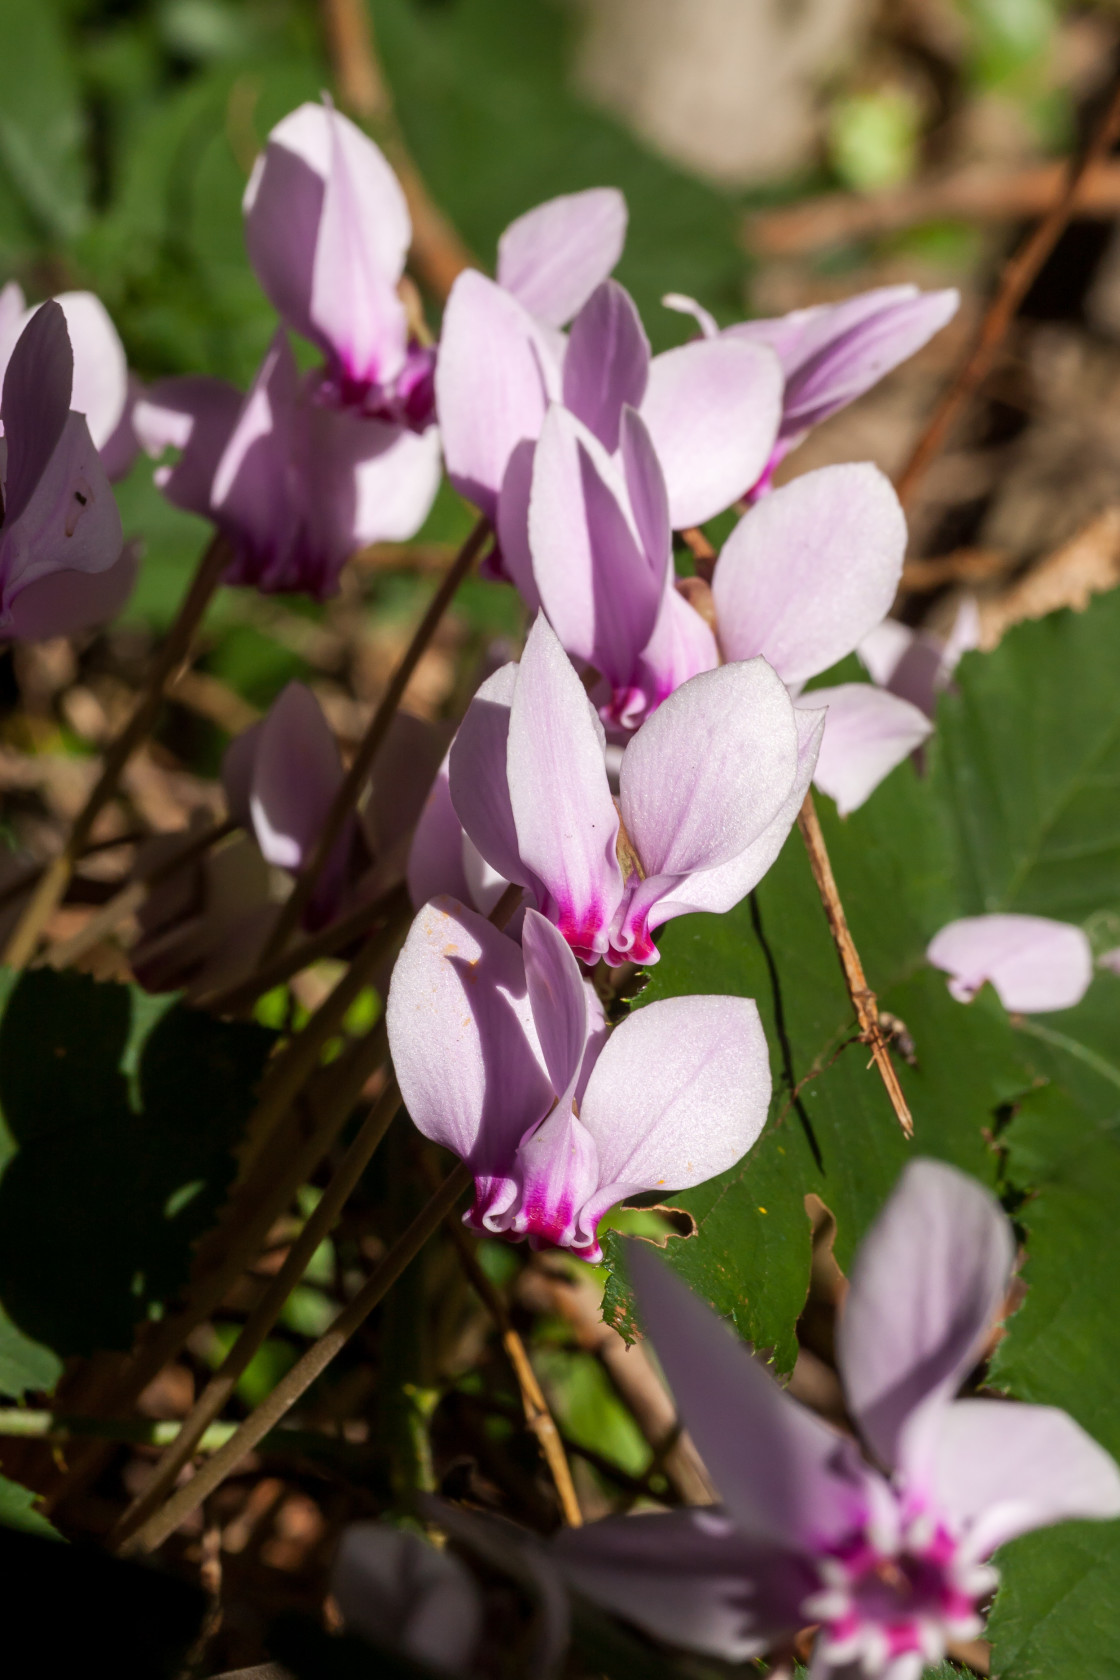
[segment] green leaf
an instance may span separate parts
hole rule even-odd
[[[52,1385],[59,1357],[130,1345],[135,1324],[174,1296],[186,1278],[192,1244],[213,1219],[233,1173],[232,1147],[239,1137],[273,1036],[255,1025],[218,1022],[169,998],[150,998],[135,988],[97,983],[87,977],[45,969],[0,977],[0,1247],[0,1387],[9,1394]]]
[[[19,1530],[47,1538],[59,1539],[57,1532],[48,1520],[35,1509],[36,1493],[0,1476],[0,1527]]]
[[[56,5],[49,0],[0,0],[0,38],[4,42],[0,62],[0,171],[36,227],[50,239],[65,240],[79,233],[87,215],[88,182],[84,148],[85,133],[74,68],[63,24]]]

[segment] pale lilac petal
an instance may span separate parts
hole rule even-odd
[[[434,782],[446,758],[445,748],[450,735],[450,728],[400,709],[395,715],[376,757],[369,800],[365,808],[380,858],[399,861],[403,846],[410,840]]]
[[[6,525],[18,519],[39,487],[42,477],[53,460],[68,421],[73,373],[73,357],[63,310],[54,302],[37,309],[19,336],[4,372],[0,411],[6,445],[4,496],[4,517]]]
[[[603,1258],[596,1231],[601,1208],[596,1193],[602,1178],[595,1141],[572,1109],[569,1091],[532,1135],[523,1139],[516,1153],[520,1192],[516,1209],[510,1214],[499,1214],[483,1220],[487,1228],[529,1238],[532,1248],[568,1248],[578,1257],[597,1265]]]
[[[1026,1013],[1045,1012],[1071,1008],[1081,1000],[1092,978],[1092,954],[1088,939],[1080,928],[1047,918],[1014,914],[994,914],[961,919],[949,924],[934,937],[927,950],[928,961],[950,974],[949,989],[957,1000],[968,1003],[985,982],[991,982],[1006,1010]]]
[[[245,401],[241,392],[223,380],[200,375],[173,378],[152,384],[135,407],[134,422],[143,450],[156,457],[170,446],[183,451],[177,463],[157,469],[156,482],[172,504],[205,517],[212,517],[214,478]]]
[[[323,106],[309,103],[298,108],[274,128],[252,171],[244,199],[247,243],[251,262],[264,290],[288,326],[345,360],[353,356],[356,376],[368,378],[371,355],[383,378],[398,370],[404,347],[404,316],[394,291],[410,238],[409,218],[399,183],[377,147],[347,119]]]
[[[404,1653],[418,1663],[451,1672],[466,1671],[482,1633],[482,1602],[473,1578],[454,1553],[434,1547],[417,1534],[382,1521],[351,1524],[344,1530],[331,1575],[331,1592],[338,1605],[346,1632]]]
[[[11,635],[17,639],[31,641],[60,636],[73,636],[93,627],[110,622],[123,608],[135,585],[139,567],[140,545],[128,542],[122,550],[119,559],[105,571],[94,573],[66,570],[49,572],[24,586],[12,602],[9,618]]]
[[[321,110],[328,129],[330,156],[313,269],[310,315],[319,339],[335,353],[347,377],[358,384],[386,382],[403,367],[408,336],[406,311],[396,289],[412,232],[404,195],[397,178],[376,145],[351,122],[329,106]]]
[[[516,444],[510,454],[500,488],[495,526],[503,571],[516,587],[530,613],[535,614],[540,609],[540,598],[535,577],[530,542],[530,511],[536,449],[535,441],[526,438]]]
[[[696,300],[688,295],[674,292],[665,294],[661,300],[663,306],[675,312],[692,316],[700,327],[702,336],[707,339],[719,336],[719,327],[713,315]]]
[[[553,1555],[566,1579],[579,1594],[668,1643],[738,1663],[761,1654],[776,1633],[796,1629],[803,1620],[799,1606],[819,1584],[814,1571],[798,1553],[747,1541],[723,1512],[712,1508],[609,1517],[579,1529],[563,1529],[552,1542]]]
[[[85,415],[95,445],[100,452],[116,432],[124,413],[129,393],[129,376],[124,348],[107,310],[95,293],[84,291],[57,294],[55,300],[64,312],[74,356],[73,386],[70,403],[72,409]]]
[[[650,363],[650,345],[632,298],[617,282],[609,280],[597,288],[572,322],[563,369],[563,402],[611,454],[618,448],[620,422],[624,405],[637,409],[647,389]]]
[[[568,655],[591,663],[617,691],[632,685],[639,659],[653,630],[661,600],[668,550],[655,568],[643,550],[631,516],[619,468],[585,426],[563,407],[550,408],[536,450],[529,514],[529,539],[535,580],[544,612]]]
[[[896,619],[885,618],[862,638],[855,651],[874,682],[883,687],[888,686],[895,670],[917,637],[917,633]]]
[[[1120,975],[1120,946],[1100,954],[1098,961],[1099,966],[1110,972]]]
[[[813,712],[797,707],[794,714],[798,733],[798,767],[789,793],[773,820],[746,849],[724,864],[692,874],[677,883],[650,909],[649,922],[653,928],[678,915],[697,911],[723,914],[735,906],[756,886],[776,860],[796,819],[813,776],[825,720],[824,712]]]
[[[672,576],[667,574],[665,592],[653,632],[643,651],[639,667],[639,684],[648,696],[652,707],[659,704],[689,679],[701,673],[715,669],[719,664],[719,651],[715,636],[708,624],[676,590]]]
[[[743,1342],[644,1243],[630,1242],[626,1252],[642,1320],[667,1377],[683,1419],[739,1530],[746,1539],[810,1553],[851,1531],[864,1516],[863,1473],[851,1442],[789,1398]]]
[[[496,516],[497,499],[512,451],[522,439],[537,439],[550,401],[559,398],[559,372],[552,347],[545,334],[512,295],[477,272],[469,270],[457,277],[445,311],[435,378],[436,397],[447,471],[456,489],[493,521]]]
[[[555,1098],[538,1050],[520,948],[481,917],[447,898],[425,906],[416,917],[394,969],[387,1003],[386,1020],[394,1069],[410,1117],[423,1134],[450,1149],[481,1172],[505,1172],[522,1137],[550,1108]]]
[[[70,413],[29,498],[4,520],[0,533],[0,576],[3,580],[3,610],[10,613],[17,595],[36,582],[57,573],[104,574],[117,567],[122,555],[123,536],[119,511],[84,417]],[[127,569],[100,588],[80,590],[74,602],[97,612],[118,598],[129,576]],[[11,450],[13,432],[7,430],[6,439]]]
[[[415,535],[429,512],[438,490],[441,473],[439,435],[434,425],[421,434],[385,421],[313,404],[306,405],[306,463],[304,471],[308,523],[314,549],[323,556],[323,566],[338,565],[356,551],[375,542],[403,542]]]
[[[908,1166],[857,1253],[838,1334],[838,1360],[849,1407],[871,1449],[888,1468],[920,1468],[931,1414],[944,1407],[978,1357],[1004,1299],[1014,1259],[1014,1242],[1009,1222],[990,1191],[957,1169],[931,1160],[917,1160]]]
[[[622,194],[613,188],[597,188],[554,198],[525,213],[507,227],[498,244],[497,282],[515,297],[537,320],[556,328],[566,325],[614,268],[622,252],[627,224],[627,207]]]
[[[742,852],[769,826],[788,796],[797,769],[798,745],[794,709],[783,683],[762,659],[704,672],[681,687],[649,718],[625,750],[620,777],[620,803],[625,827],[648,875],[681,875],[720,864]]]
[[[615,851],[619,822],[607,780],[602,729],[579,679],[543,614],[531,629],[519,667],[510,713],[508,748],[508,785],[521,859],[547,889],[559,928],[577,952],[606,949],[606,933],[622,896],[623,882]]]
[[[214,515],[230,522],[254,546],[266,551],[275,539],[283,544],[282,528],[290,524],[289,490],[295,426],[294,413],[298,381],[295,361],[286,335],[281,328],[275,335],[218,464],[211,491]]]
[[[1109,1519],[1120,1515],[1120,1472],[1113,1458],[1065,1412],[1056,1408],[981,1400],[964,1400],[948,1406],[937,1422],[933,1472],[937,1501],[959,1528],[965,1530],[968,1551],[979,1558],[1028,1530],[1071,1519]]]
[[[914,705],[894,694],[866,683],[854,683],[810,691],[797,701],[798,706],[827,708],[827,719],[814,776],[815,785],[835,800],[839,814],[843,816],[860,807],[886,776],[933,733],[930,719]]]
[[[254,753],[248,802],[254,831],[263,856],[271,864],[292,872],[302,868],[317,840],[344,773],[337,744],[317,699],[304,684],[290,681],[253,734]]]
[[[672,534],[666,484],[648,428],[635,408],[628,406],[622,412],[619,441],[624,478],[634,520],[645,554],[656,571],[664,575],[666,587],[672,582]]]
[[[870,463],[830,466],[802,476],[761,500],[743,517],[723,548],[712,582],[721,642],[727,659],[765,656],[788,684],[799,684],[827,669],[852,650],[886,616],[898,587],[907,539],[904,514],[888,479]]]
[[[776,319],[747,322],[727,330],[737,339],[772,344],[781,358],[786,381],[782,438],[794,439],[874,386],[885,374],[915,353],[957,312],[960,296],[955,290],[921,293],[916,287],[905,285],[872,290],[834,305],[819,306]]]
[[[536,1029],[545,1064],[562,1108],[570,1108],[575,1084],[580,1072],[589,1030],[587,993],[577,962],[562,935],[539,913],[529,908],[524,919],[521,936],[527,986]]]
[[[600,1213],[622,1197],[641,1190],[676,1191],[704,1182],[733,1166],[754,1145],[765,1123],[771,1092],[770,1053],[754,1001],[724,996],[690,996],[660,1000],[632,1012],[614,1031],[597,1059],[581,1104],[581,1119],[598,1146],[602,1187]]]
[[[485,680],[472,699],[451,749],[448,762],[451,800],[460,822],[483,858],[506,879],[525,885],[536,885],[521,853],[511,800],[507,770],[511,707],[518,680],[518,667],[510,663]]]
[[[26,310],[25,293],[15,280],[6,283],[0,290],[0,370],[6,368],[11,352],[25,322]]]
[[[641,414],[650,431],[665,476],[673,528],[698,525],[733,504],[759,478],[773,447],[781,412],[781,372],[775,355],[766,348],[723,339],[698,341],[654,357]]]
[[[408,858],[407,879],[411,901],[415,910],[436,896],[447,895],[469,905],[473,899],[464,868],[464,843],[466,835],[451,798],[448,753],[438,771],[417,822]]]

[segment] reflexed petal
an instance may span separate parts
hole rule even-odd
[[[563,368],[563,400],[565,407],[581,421],[611,454],[618,448],[620,422],[624,404],[636,409],[646,392],[650,362],[650,345],[632,298],[617,282],[607,280],[595,290],[572,323]]]
[[[68,421],[73,373],[73,358],[63,310],[55,303],[49,303],[36,310],[15,345],[4,373],[0,412],[7,447],[4,492],[4,517],[6,527],[19,518],[35,493],[54,457]]]
[[[690,996],[660,1000],[632,1012],[614,1031],[599,1056],[584,1095],[580,1117],[598,1147],[603,1198],[600,1213],[623,1196],[642,1190],[681,1190],[700,1183],[730,1168],[753,1146],[765,1123],[771,1092],[769,1053],[756,1005],[751,999],[717,996]]]
[[[610,1517],[577,1529],[561,1530],[552,1543],[553,1556],[572,1587],[586,1598],[670,1644],[739,1662],[762,1653],[775,1633],[796,1629],[802,1620],[799,1606],[818,1584],[816,1574],[797,1553],[747,1541],[721,1510],[699,1509]]]
[[[69,407],[85,416],[95,445],[100,451],[113,435],[124,413],[129,387],[127,362],[123,346],[107,310],[95,293],[84,291],[57,294],[55,300],[63,310],[74,355],[73,384]]]
[[[557,925],[577,952],[606,949],[607,931],[621,898],[623,882],[615,851],[618,819],[606,776],[601,726],[574,670],[542,614],[531,629],[520,664],[510,712],[508,754],[508,785],[521,859],[544,885],[555,908]]]
[[[797,769],[798,747],[794,710],[783,683],[762,659],[701,673],[676,691],[645,724],[629,744],[622,760],[620,799],[623,820],[647,875],[681,875],[720,864],[739,854],[769,826],[787,798]]]
[[[446,898],[425,906],[416,917],[393,972],[386,1014],[393,1065],[410,1117],[423,1134],[469,1160],[478,1172],[506,1172],[522,1135],[546,1113],[555,1098],[539,1054],[519,946],[479,916]]]
[[[526,910],[521,937],[527,986],[535,1025],[545,1064],[562,1109],[570,1109],[575,1083],[579,1075],[589,1032],[587,992],[572,951],[557,929],[535,910]]]
[[[674,916],[694,911],[723,913],[737,905],[756,886],[776,860],[796,819],[813,775],[825,722],[824,712],[813,712],[797,707],[794,713],[798,734],[798,766],[793,784],[777,815],[762,833],[738,856],[714,868],[697,872],[677,882],[650,910],[649,925],[655,928]]]
[[[118,560],[105,571],[94,573],[65,570],[46,573],[22,588],[12,603],[9,618],[11,635],[17,639],[30,641],[77,634],[112,620],[123,607],[135,585],[139,566],[140,550],[138,543],[125,544]]]
[[[896,619],[886,618],[861,640],[855,651],[874,682],[882,687],[888,687],[893,673],[916,639],[916,633]]]
[[[667,588],[672,580],[672,535],[666,486],[653,442],[646,425],[637,411],[628,406],[623,409],[620,430],[620,450],[626,487],[636,527],[647,558],[655,571],[664,576]]]
[[[667,576],[665,592],[653,633],[643,652],[639,670],[639,682],[649,697],[651,706],[656,706],[692,677],[719,666],[719,652],[715,637],[709,625],[677,591],[671,577]]]
[[[169,446],[183,451],[177,464],[157,469],[156,480],[168,500],[179,507],[207,518],[212,515],[214,478],[245,401],[243,394],[227,382],[206,376],[183,376],[154,383],[136,405],[134,422],[143,450],[156,457]]]
[[[426,518],[438,489],[441,470],[438,431],[434,426],[420,434],[384,421],[303,401],[302,423],[306,440],[306,463],[302,474],[311,547],[322,556],[323,569],[337,574],[346,558],[373,542],[409,541]]]
[[[799,699],[798,705],[827,708],[827,721],[814,775],[816,786],[835,800],[840,816],[860,807],[888,774],[931,735],[933,726],[926,715],[906,700],[868,683],[853,683],[808,692]]]
[[[923,1457],[920,1424],[949,1401],[979,1354],[1005,1296],[1015,1253],[1010,1224],[992,1194],[971,1177],[942,1163],[924,1159],[910,1163],[857,1253],[838,1334],[838,1361],[850,1409],[876,1456],[891,1469]]]
[[[558,1104],[532,1135],[522,1140],[517,1152],[517,1169],[520,1191],[516,1212],[484,1221],[489,1228],[528,1237],[532,1247],[568,1247],[579,1257],[596,1264],[603,1258],[595,1232],[600,1211],[596,1195],[601,1180],[596,1143],[572,1110],[570,1100]]]
[[[666,479],[672,525],[677,529],[702,523],[728,507],[748,490],[764,469],[775,440],[781,411],[781,376],[776,357],[767,348],[722,340],[703,340],[663,353],[652,360],[647,392],[640,411],[649,429]]]
[[[451,1551],[437,1549],[416,1534],[383,1522],[366,1521],[345,1528],[331,1575],[331,1587],[347,1632],[400,1651],[420,1663],[449,1671],[466,1671],[482,1631],[482,1606],[479,1592],[470,1573]]]
[[[618,468],[595,438],[568,410],[554,405],[547,415],[536,451],[529,514],[529,537],[535,580],[543,608],[566,653],[592,664],[616,690],[630,687],[657,617],[669,555],[667,548],[656,570],[640,545]]]
[[[559,397],[559,375],[551,345],[544,333],[512,295],[477,272],[469,270],[457,277],[445,311],[435,378],[438,413],[448,474],[456,488],[492,520],[496,517],[498,495],[512,450],[523,439],[536,440],[549,402]]]
[[[464,869],[463,848],[466,835],[452,802],[449,779],[449,753],[438,770],[417,822],[408,859],[407,879],[412,906],[417,909],[429,900],[441,895],[450,896],[465,904],[471,904],[472,896]]]
[[[315,844],[344,774],[337,744],[317,699],[304,684],[290,681],[253,734],[254,752],[249,794],[250,811],[258,844],[267,862],[292,872],[302,868]]]
[[[499,285],[514,295],[529,313],[548,326],[562,327],[576,314],[599,284],[608,277],[621,255],[627,227],[627,210],[624,196],[614,188],[599,188],[553,198],[524,214],[508,226],[499,241],[497,275]]]
[[[0,576],[3,580],[3,610],[9,614],[18,596],[31,584],[57,573],[106,574],[121,561],[123,541],[120,513],[84,418],[76,413],[67,414],[63,429],[29,499],[0,527]],[[74,606],[99,612],[118,598],[129,576],[125,571],[100,588],[78,590]],[[42,624],[59,598],[49,591],[27,609]]]
[[[961,919],[949,924],[934,937],[927,950],[928,961],[951,974],[949,989],[959,1001],[968,1002],[986,981],[992,983],[1006,1010],[1025,1013],[1046,1012],[1073,1007],[1081,1000],[1092,978],[1092,953],[1087,937],[1079,927],[1047,918],[1013,914],[994,914]]]
[[[749,1540],[813,1552],[849,1531],[864,1516],[863,1473],[851,1443],[787,1396],[743,1342],[644,1244],[632,1240],[626,1249],[643,1324],[650,1336],[683,1418],[739,1530]]]
[[[712,585],[723,651],[729,660],[765,656],[788,684],[802,683],[848,654],[887,614],[898,586],[906,543],[906,521],[890,483],[876,467],[863,463],[827,467],[804,475],[762,499],[744,516],[726,543],[716,567]]]
[[[1023,1532],[1064,1520],[1082,1518],[1109,1519],[1120,1515],[1120,1471],[1112,1457],[1061,1409],[984,1400],[963,1400],[948,1407],[937,1421],[934,1451],[934,1482],[937,1498],[954,1522],[969,1531],[965,1545],[979,1558]]]
[[[483,682],[468,708],[449,754],[450,796],[459,819],[483,858],[506,879],[526,885],[536,884],[521,855],[510,795],[507,769],[511,706],[518,679],[518,666],[509,663]]]
[[[498,501],[496,531],[503,570],[517,589],[530,613],[534,614],[540,609],[540,598],[535,578],[530,542],[530,510],[536,448],[536,442],[523,438],[511,451],[502,481]]]

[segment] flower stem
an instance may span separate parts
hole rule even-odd
[[[127,1555],[155,1550],[186,1520],[277,1424],[319,1378],[435,1232],[473,1179],[470,1166],[460,1161],[386,1255],[351,1302],[344,1307],[328,1331],[314,1343],[259,1407],[242,1423],[229,1441],[135,1533],[121,1550]]]
[[[868,986],[859,954],[851,934],[837,888],[811,789],[806,795],[797,819],[837,951],[850,998],[859,1024],[861,1041],[868,1045],[904,1134],[908,1139],[913,1137],[913,1119],[890,1056],[886,1038],[880,1021],[876,996]]]
[[[231,557],[225,538],[216,533],[202,556],[189,589],[152,666],[144,688],[128,722],[108,749],[100,776],[73,824],[62,851],[45,870],[2,955],[3,965],[21,970],[33,956],[43,931],[65,895],[75,865],[86,846],[98,816],[112,798],[124,768],[155,723],[166,686],[189,653],[193,638]]]

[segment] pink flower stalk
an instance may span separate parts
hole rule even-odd
[[[602,724],[547,620],[537,616],[519,665],[508,664],[482,685],[468,710],[450,754],[449,791],[455,813],[482,858],[506,881],[520,883],[584,962],[654,962],[659,957],[651,935],[665,920],[694,910],[725,911],[739,902],[772,865],[796,816],[813,770],[823,721],[821,714],[795,710],[779,677],[759,658],[694,676],[674,693],[631,739],[621,757],[618,808],[610,794]]]
[[[433,426],[420,435],[394,422],[332,407],[319,400],[319,376],[300,377],[285,332],[276,334],[250,392],[244,397],[226,381],[202,376],[176,377],[153,385],[136,407],[135,424],[146,451],[157,456],[169,445],[181,451],[177,463],[158,467],[155,479],[172,503],[212,520],[231,542],[235,556],[226,581],[271,592],[303,590],[321,600],[335,592],[343,565],[355,551],[375,541],[407,540],[418,529],[434,500],[440,476],[438,436]]]
[[[261,285],[287,326],[322,349],[327,365],[314,387],[314,401],[349,408],[379,420],[423,432],[433,420],[433,350],[415,340],[399,290],[411,237],[410,218],[401,185],[377,145],[329,104],[306,103],[283,119],[272,131],[255,164],[244,195],[246,238],[250,259]]]
[[[317,698],[304,684],[291,681],[272,705],[266,717],[236,738],[227,750],[221,772],[230,815],[253,836],[266,863],[294,875],[304,867],[316,844],[345,773],[338,746]],[[395,716],[361,809],[347,819],[304,914],[304,925],[313,931],[363,900],[372,900],[403,875],[408,837],[436,769],[439,742],[429,726],[403,712]]]
[[[765,1122],[771,1086],[767,1046],[755,1004],[747,999],[710,996],[663,1000],[635,1011],[607,1037],[599,1006],[564,940],[547,920],[531,909],[525,915],[521,946],[451,899],[440,899],[418,914],[392,975],[386,1021],[394,1067],[408,1111],[420,1131],[471,1164],[476,1200],[465,1221],[481,1233],[528,1240],[534,1248],[561,1247],[594,1264],[602,1257],[596,1228],[610,1206],[641,1191],[683,1189],[728,1169],[753,1145]]]
[[[909,1166],[857,1255],[839,1332],[838,1362],[850,1412],[871,1455],[783,1393],[764,1367],[649,1249],[631,1243],[631,1268],[641,1312],[687,1425],[724,1498],[724,1507],[614,1518],[563,1533],[553,1544],[561,1567],[580,1592],[672,1643],[741,1662],[809,1624],[819,1624],[811,1672],[815,1679],[915,1680],[942,1657],[949,1641],[973,1638],[982,1631],[981,1608],[999,1578],[986,1559],[1005,1542],[1031,1529],[1072,1518],[1108,1519],[1120,1514],[1120,1472],[1110,1456],[1060,1409],[953,1397],[984,1349],[1010,1280],[1015,1248],[1011,1227],[994,1198],[974,1180],[943,1164],[921,1159]]]
[[[861,805],[883,778],[931,733],[929,719],[908,701],[866,684],[846,684],[799,694],[804,684],[856,649],[884,619],[896,594],[906,547],[905,518],[889,481],[870,463],[836,465],[807,473],[754,504],[732,532],[716,564],[712,585],[721,648],[729,660],[764,656],[805,706],[826,706],[828,717],[814,779],[844,814]]]
[[[0,414],[3,430],[3,518],[0,524],[0,635],[23,640],[73,634],[111,617],[121,608],[134,582],[136,559],[133,551],[124,549],[119,512],[84,416],[70,409],[75,364],[63,310],[55,301],[36,309],[16,340],[4,370]]]
[[[840,302],[796,310],[782,317],[747,321],[721,331],[710,314],[692,299],[671,293],[664,301],[668,306],[695,315],[705,338],[770,345],[779,357],[785,384],[780,426],[773,450],[751,493],[756,496],[769,490],[772,474],[785,456],[816,426],[871,389],[881,378],[924,346],[956,314],[960,295],[955,289],[924,293],[912,284],[873,289]]]
[[[91,436],[110,481],[125,477],[140,448],[131,423],[131,409],[140,389],[129,373],[124,348],[103,302],[89,291],[58,293],[54,300],[63,311],[74,357],[73,383],[70,400],[73,410],[85,416]],[[0,291],[0,381],[17,340],[39,305],[27,306],[23,290],[13,280]]]
[[[436,378],[436,395],[448,472],[455,487],[485,513],[498,532],[505,571],[535,607],[526,533],[533,453],[550,404],[562,403],[612,456],[618,447],[623,406],[636,408],[649,432],[665,481],[672,529],[698,524],[731,505],[762,470],[773,446],[780,416],[781,378],[776,355],[767,347],[726,341],[694,343],[653,357],[632,300],[616,282],[605,280],[591,292],[574,320],[567,340],[541,321],[500,284],[470,270],[456,281],[445,313]]]
[[[1050,1012],[1074,1007],[1082,999],[1092,979],[1093,961],[1089,940],[1080,927],[1043,917],[1018,914],[989,914],[954,921],[942,929],[929,944],[926,956],[933,965],[949,973],[949,991],[959,1001],[969,1003],[985,983],[991,983],[1007,1011],[1025,1013]]]

